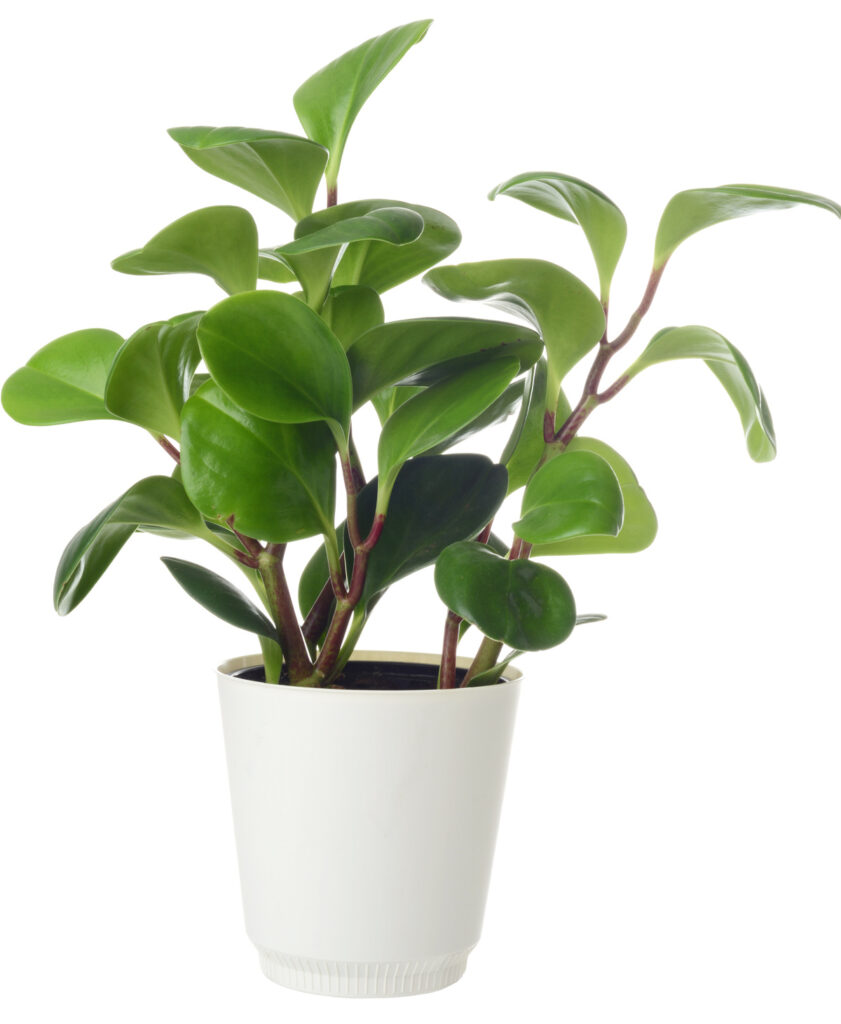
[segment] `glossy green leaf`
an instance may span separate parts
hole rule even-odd
[[[771,415],[764,396],[742,354],[722,336],[709,328],[697,326],[665,328],[657,333],[640,356],[627,372],[631,378],[651,365],[676,359],[699,358],[703,360],[723,385],[739,413],[751,458],[758,462],[769,461],[776,456],[776,443]]]
[[[141,248],[128,252],[112,261],[112,268],[123,273],[139,275],[152,275],[182,273],[197,273],[209,276],[224,290],[231,295],[256,288],[258,255],[257,230],[253,218],[245,209],[233,206],[212,206],[194,211],[168,225]]]
[[[243,188],[283,210],[297,221],[309,214],[327,161],[327,150],[311,140],[279,132],[237,127],[218,127],[197,126],[172,128],[168,132],[191,160],[208,173]]]
[[[532,553],[537,556],[615,553],[634,553],[645,549],[653,542],[657,531],[657,521],[655,512],[629,464],[613,449],[603,442],[592,438],[581,437],[573,439],[567,449],[567,453],[590,452],[599,456],[609,464],[620,484],[624,514],[621,529],[616,536],[603,535],[584,537],[575,537],[550,544],[536,545]]]
[[[371,401],[377,413],[381,425],[384,425],[391,415],[407,401],[424,390],[423,386],[392,386],[381,389],[372,396]]]
[[[141,526],[164,528],[178,533],[204,537],[207,532],[202,518],[188,499],[181,484],[170,476],[152,476],[139,481],[77,533],[68,544],[61,557],[54,582],[54,605],[59,614],[64,615],[73,610],[90,591],[134,532]]]
[[[276,641],[278,637],[277,631],[269,619],[240,591],[221,576],[195,563],[172,557],[162,557],[162,561],[185,592],[207,610],[230,625]]]
[[[211,381],[190,398],[183,409],[181,459],[184,486],[193,503],[209,518],[226,521],[233,515],[236,527],[244,534],[272,542],[286,542],[317,534],[333,526],[335,495],[335,445],[328,429],[324,423],[283,424],[266,421],[246,413]]]
[[[539,468],[526,487],[522,503],[522,518],[512,525],[516,535],[526,542],[534,544],[552,543],[574,537],[598,535],[618,536],[623,520],[622,492],[617,478],[608,462],[590,451],[566,451]]]
[[[428,388],[405,403],[386,422],[380,437],[378,452],[378,470],[381,483],[378,508],[384,511],[396,473],[407,460],[446,440],[468,424],[501,395],[519,369],[519,362],[514,358],[492,361]]]
[[[193,375],[200,358],[196,334],[198,324],[203,314],[199,312],[144,326],[128,339],[117,354],[108,379],[105,392],[106,405],[112,413],[155,433],[164,434],[176,439],[180,438],[180,414],[191,388]]]
[[[103,329],[87,329],[67,334],[49,343],[34,354],[27,364],[9,377],[2,388],[2,405],[6,412],[18,422],[29,425],[51,425],[85,420],[117,418],[106,408],[104,400],[106,382],[114,359],[124,340],[117,334]]]
[[[505,658],[490,668],[473,676],[466,685],[469,687],[475,687],[495,684],[499,682],[509,664],[524,652],[515,650],[513,651]]]
[[[600,341],[605,329],[604,313],[599,299],[576,277],[562,268],[546,261],[529,259],[510,259],[468,263],[436,268],[425,275],[424,281],[442,296],[455,300],[487,301],[496,307],[526,320],[538,329],[545,343],[549,371],[547,387],[548,400],[553,403],[565,374]]]
[[[390,208],[400,208],[413,212],[423,220],[423,228],[420,236],[397,247],[385,241],[376,240],[351,242],[341,256],[333,274],[333,286],[356,284],[370,287],[380,294],[428,269],[451,254],[460,245],[461,233],[453,220],[438,210],[421,205],[394,200],[373,199],[356,201],[326,208],[301,221],[296,227],[296,240],[323,231],[348,218],[362,218]]]
[[[288,257],[328,248],[338,249],[342,246],[362,242],[383,242],[392,246],[402,246],[419,238],[423,230],[423,218],[413,210],[396,206],[376,209],[358,216],[340,216],[346,209],[342,206],[331,207],[332,222],[323,227],[313,230],[303,230],[301,224],[296,227],[295,240],[280,247],[276,250],[280,255]],[[317,214],[304,221],[303,225],[310,224],[321,215]]]
[[[382,324],[384,320],[384,311],[381,299],[373,289],[363,286],[344,286],[331,290],[320,315],[346,351],[364,332]]]
[[[271,249],[259,249],[258,254],[258,278],[280,284],[286,284],[296,282],[297,278],[290,265]]]
[[[498,398],[481,413],[443,441],[427,450],[429,454],[438,454],[448,450],[455,445],[486,428],[501,422],[508,418],[521,403],[524,389],[524,381],[520,379],[510,384]]]
[[[426,20],[401,26],[369,40],[344,54],[317,72],[300,86],[293,97],[296,112],[308,136],[328,149],[329,157],[325,173],[330,187],[335,185],[348,133],[358,113],[373,91],[412,46],[423,38],[431,22]]]
[[[605,194],[591,185],[576,178],[554,172],[528,172],[509,179],[494,188],[488,196],[492,200],[499,195],[512,196],[539,210],[580,225],[588,241],[598,269],[602,302],[607,302],[612,278],[626,241],[627,227],[623,213]]]
[[[281,423],[300,423],[318,420],[335,421],[346,434],[349,427],[352,391],[350,372],[344,350],[322,319],[297,298],[280,292],[265,290],[231,297],[219,303],[206,313],[199,326],[198,337],[202,355],[214,379],[225,392],[247,412],[266,420]]]
[[[438,368],[437,379],[443,379],[495,358],[518,357],[522,372],[534,364],[542,353],[542,343],[534,331],[510,323],[463,318],[427,318],[386,323],[365,333],[349,349],[347,355],[353,377],[354,407],[358,408],[384,387],[410,380],[430,368]]]
[[[681,242],[695,233],[715,224],[767,210],[783,209],[802,204],[815,206],[841,216],[841,205],[828,198],[802,191],[754,185],[735,184],[717,187],[686,190],[675,195],[668,203],[661,217],[655,243],[655,269],[662,267]]]
[[[481,456],[467,453],[416,457],[404,465],[396,479],[382,533],[369,558],[362,603],[367,604],[379,593],[398,580],[433,563],[444,548],[453,542],[476,537],[493,518],[505,497],[507,475],[504,468]],[[378,479],[374,479],[363,488],[357,499],[360,527],[365,534],[372,526],[377,498]]]
[[[553,647],[566,640],[574,628],[576,616],[574,597],[564,579],[549,567],[527,560],[502,558],[483,545],[472,542],[460,542],[447,547],[436,561],[435,584],[440,597],[451,610],[480,629],[486,636],[520,650],[541,650]]]

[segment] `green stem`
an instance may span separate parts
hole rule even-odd
[[[493,667],[496,663],[503,647],[503,643],[484,636],[476,655],[461,684],[462,687],[467,686],[472,678],[476,675]]]

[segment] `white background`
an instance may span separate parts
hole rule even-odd
[[[210,619],[176,587],[156,558],[173,547],[146,535],[130,542],[99,587],[69,620],[51,611],[52,569],[68,537],[137,478],[169,469],[165,456],[135,427],[102,423],[33,430],[2,420],[4,666],[0,728],[3,833],[0,881],[0,1013],[7,1021],[343,1021],[507,1019],[603,1024],[835,1022],[841,1020],[839,768],[837,396],[839,392],[841,222],[808,208],[723,224],[687,241],[672,260],[639,342],[666,324],[705,323],[745,351],[773,407],[780,442],[778,462],[757,467],[747,458],[736,414],[703,364],[655,367],[591,420],[592,432],[617,446],[633,465],[661,517],[658,541],[643,555],[571,559],[561,565],[584,611],[607,612],[608,622],[581,630],[561,649],[529,657],[484,935],[459,985],[433,996],[357,1004],[290,993],[263,980],[243,930],[213,670],[223,658],[253,649],[253,639]],[[192,208],[238,202],[257,216],[263,245],[287,241],[292,225],[278,210],[196,169],[164,133],[173,124],[239,124],[298,131],[290,95],[311,72],[355,44],[398,23],[434,15],[437,23],[363,110],[346,151],[339,199],[375,196],[427,203],[453,214],[465,233],[458,259],[541,255],[595,281],[584,239],[573,227],[509,200],[486,203],[488,188],[521,170],[554,169],[592,181],[624,208],[631,231],[612,297],[615,328],[636,305],[647,276],[659,210],[676,190],[743,180],[841,196],[837,110],[837,36],[826,23],[832,4],[802,0],[792,12],[752,3],[426,3],[157,2],[130,5],[84,1],[16,6],[4,25],[3,378],[54,336],[92,325],[129,333],[142,323],[210,305],[220,296],[209,280],[190,276],[144,279],[113,274],[108,262]],[[427,573],[396,588],[371,622],[362,646],[436,651],[443,618]],[[447,305],[416,282],[386,296],[388,316],[483,312]],[[505,431],[487,438],[487,452],[498,453]]]

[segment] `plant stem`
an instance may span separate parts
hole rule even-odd
[[[329,184],[328,182],[327,193],[327,207],[331,207],[337,205],[338,198],[337,195],[337,183]]]
[[[366,485],[366,479],[360,457],[351,432],[348,445],[348,452],[354,479],[355,488],[357,493]]]
[[[475,657],[461,683],[462,687],[467,686],[474,676],[493,667],[496,663],[503,646],[503,642],[493,640],[484,636],[482,641]]]
[[[180,452],[167,437],[161,434],[155,434],[155,439],[161,446],[172,458],[177,464],[180,464]]]
[[[456,688],[456,655],[460,626],[462,618],[452,611],[448,610],[445,623],[441,662],[437,685],[438,689]]]
[[[227,525],[249,554],[253,556],[258,557],[264,549],[262,544],[257,540],[240,533],[235,529],[234,522],[235,517],[232,514],[227,521]]]
[[[305,643],[299,626],[283,568],[283,560],[286,544],[269,543],[259,557],[259,570],[265,585],[270,607],[276,623],[284,656],[289,681],[294,684],[306,684],[312,674],[313,665],[309,658]]]

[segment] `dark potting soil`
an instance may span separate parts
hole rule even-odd
[[[327,687],[351,690],[402,691],[435,689],[437,684],[438,667],[434,665],[407,664],[398,662],[360,662],[350,662],[343,672]],[[258,665],[231,673],[237,677],[265,683],[265,672],[262,665]],[[457,671],[457,684],[464,677],[464,670]],[[288,685],[288,679],[282,678],[280,682]]]

